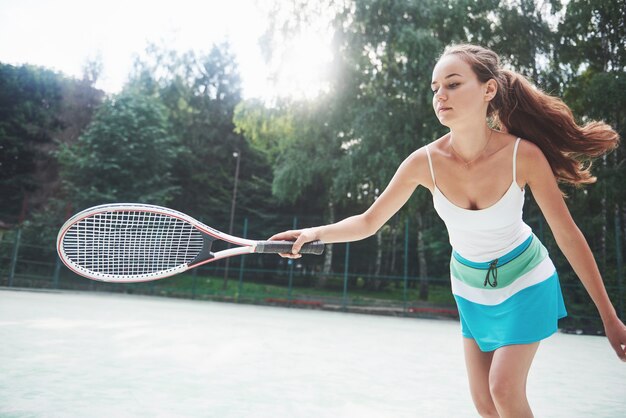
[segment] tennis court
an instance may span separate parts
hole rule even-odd
[[[0,416],[5,417],[170,417],[475,417],[466,382],[458,321],[376,316],[127,295],[45,291],[21,291],[0,289]],[[604,338],[558,334],[543,342],[529,379],[529,397],[537,417],[623,417],[626,410],[626,367],[618,361]]]

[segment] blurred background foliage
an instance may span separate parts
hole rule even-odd
[[[242,99],[241,82],[236,59],[227,43],[215,44],[206,54],[173,50],[151,43],[142,59],[138,58],[122,92],[108,95],[94,87],[100,68],[97,62],[87,64],[82,79],[69,78],[43,67],[0,65],[0,221],[7,230],[21,225],[24,235],[54,249],[55,232],[68,216],[91,205],[122,200],[167,205],[222,230],[228,229],[237,155],[240,165],[234,233],[241,236],[244,217],[249,219],[249,237],[265,238],[283,229],[329,223],[364,210],[378,197],[402,160],[413,151],[445,133],[431,109],[430,79],[433,65],[446,44],[474,42],[498,51],[505,65],[529,77],[539,87],[564,99],[580,122],[601,119],[612,125],[623,137],[626,125],[626,2],[611,0],[388,0],[329,0],[315,1],[276,2],[268,26],[260,41],[267,62],[281,64],[282,48],[289,40],[330,12],[329,20],[319,28],[331,35],[333,56],[323,88],[315,98]],[[350,269],[372,276],[399,274],[403,260],[405,224],[409,224],[409,274],[420,279],[420,299],[428,299],[428,278],[446,278],[450,251],[445,227],[432,208],[428,191],[419,188],[408,203],[387,225],[352,251]],[[580,189],[564,186],[572,214],[589,241],[614,301],[623,303],[624,294],[618,285],[626,224],[624,147],[593,163],[598,183]],[[565,284],[577,282],[574,274],[558,249],[530,193],[524,217],[550,249]],[[324,258],[302,260],[322,271],[315,285],[325,287],[325,275],[343,270],[343,249],[329,247]],[[594,316],[594,309],[581,286],[566,290],[566,298],[583,312]],[[385,281],[369,280],[364,285],[376,291],[385,286]]]

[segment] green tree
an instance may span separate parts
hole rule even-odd
[[[0,201],[2,201],[2,216],[7,216],[12,221],[17,221],[23,202],[27,195],[37,190],[38,186],[35,176],[38,161],[44,154],[42,148],[51,143],[55,134],[61,127],[59,112],[62,96],[61,76],[49,70],[28,65],[17,67],[0,63]]]
[[[559,85],[565,100],[581,123],[591,120],[602,120],[614,127],[623,138],[626,133],[626,6],[624,2],[606,1],[575,0],[569,2],[557,33],[559,40],[553,67],[558,68]],[[601,271],[613,300],[624,300],[625,294],[618,294],[618,266],[624,256],[624,234],[626,230],[626,192],[622,186],[623,179],[626,174],[624,149],[620,147],[610,155],[594,161],[593,172],[599,179],[598,183],[581,189],[569,188],[569,207],[595,253]],[[575,304],[580,304],[579,311],[595,318],[595,310],[584,290],[578,286],[568,289],[568,296]],[[568,266],[562,269],[565,280],[574,280],[575,275]],[[620,225],[621,238],[616,237]],[[619,254],[615,251],[615,247],[623,249]]]
[[[58,152],[58,156],[61,167],[61,177],[66,195],[74,208],[83,208],[92,205],[113,202],[140,202],[158,204],[164,204],[172,200],[178,190],[173,181],[172,171],[179,152],[179,145],[170,131],[164,107],[153,98],[125,93],[111,98],[102,105],[84,134],[72,145],[63,144]]]
[[[623,71],[626,67],[626,5],[623,1],[607,0],[570,0],[567,5],[565,16],[558,28],[559,39],[558,56],[560,64],[570,67],[570,74],[576,77],[581,66],[587,67],[595,71]]]
[[[227,43],[212,46],[208,54],[182,53],[156,45],[149,45],[145,58],[137,61],[127,89],[150,95],[165,105],[170,123],[182,146],[182,150],[173,173],[175,181],[181,192],[171,204],[176,207],[198,217],[225,231],[228,225],[235,178],[236,159],[232,155],[238,151],[241,158],[235,218],[235,224],[239,225],[245,216],[253,216],[257,221],[254,225],[267,224],[256,233],[269,234],[272,230],[270,226],[276,218],[276,202],[270,194],[271,171],[265,159],[244,140],[242,136],[234,131],[233,116],[235,107],[241,100],[241,82],[235,58]]]
[[[398,2],[389,0],[374,0],[353,3],[340,14],[335,27],[344,65],[354,81],[347,83],[342,95],[343,109],[349,109],[346,140],[352,144],[344,166],[350,168],[347,176],[343,176],[343,193],[357,199],[363,194],[359,190],[366,186],[371,191],[383,190],[400,162],[413,151],[441,135],[445,130],[434,117],[429,87],[432,68],[443,48],[450,43],[473,42],[494,48],[509,64],[527,75],[539,74],[539,56],[550,52],[550,30],[533,1],[507,2],[494,0],[472,1],[463,0]],[[445,230],[433,211],[428,193],[418,192],[403,212],[403,217],[414,219],[411,223],[415,229],[418,255],[418,273],[422,281],[420,298],[427,299],[428,271],[445,274],[444,270],[427,268],[427,260],[433,261],[430,265],[443,266],[449,253],[449,247],[438,244],[447,241]],[[529,28],[529,36],[519,37],[513,29],[519,27]],[[425,239],[425,235],[430,236],[429,244]]]
[[[337,12],[332,25],[335,61],[329,96],[319,108],[319,114],[308,119],[324,123],[326,134],[298,135],[298,140],[283,142],[279,152],[285,157],[276,161],[274,185],[280,184],[281,173],[288,182],[299,185],[301,195],[307,195],[306,182],[309,172],[316,173],[316,167],[328,165],[331,156],[337,156],[331,175],[327,180],[317,177],[317,182],[332,192],[333,203],[354,209],[367,207],[386,186],[400,162],[416,149],[441,135],[444,131],[434,116],[428,88],[433,65],[446,44],[457,42],[477,42],[500,51],[506,62],[528,75],[540,75],[540,57],[550,53],[551,31],[542,14],[545,10],[534,0],[514,2],[494,0],[462,0],[397,2],[392,0],[353,1],[328,2],[327,7]],[[401,214],[402,218],[416,219],[411,224],[416,229],[419,274],[422,279],[422,298],[426,299],[428,271],[425,260],[431,260],[435,266],[444,266],[450,249],[437,243],[447,241],[445,230],[435,215],[427,193],[419,192]],[[295,2],[290,13],[277,14],[264,39],[269,45],[276,38],[287,39],[312,21],[310,6]],[[375,243],[374,272],[381,272],[383,233],[388,230],[393,234],[399,232],[396,227],[379,231]],[[306,149],[307,165],[298,164],[295,156],[299,149]],[[528,28],[529,36],[518,37],[518,27]],[[553,2],[551,12],[558,10],[559,2]],[[443,268],[437,267],[434,272],[445,275]],[[425,242],[425,236],[431,236],[430,243]],[[318,143],[307,147],[309,141]]]
[[[285,204],[290,205],[305,201],[309,213],[324,213],[323,221],[334,222],[336,209],[335,202],[339,200],[334,194],[334,178],[339,169],[342,151],[337,144],[339,140],[328,123],[329,115],[334,109],[327,107],[334,104],[320,99],[314,102],[303,101],[281,100],[279,105],[269,108],[259,101],[244,102],[237,107],[234,119],[239,132],[243,133],[253,147],[261,152],[268,160],[273,168],[272,194]],[[324,256],[323,274],[319,277],[318,286],[323,287],[332,269],[333,246],[328,244]]]

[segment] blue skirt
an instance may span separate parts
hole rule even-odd
[[[463,336],[475,340],[481,351],[488,352],[507,345],[533,343],[548,337],[557,331],[558,319],[567,316],[557,273],[547,251],[536,236],[531,235],[526,241],[510,252],[490,262],[483,263],[467,260],[454,251],[450,262],[452,290],[459,312]]]

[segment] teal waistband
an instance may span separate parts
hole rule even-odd
[[[534,238],[534,234],[531,234],[523,243],[516,247],[508,253],[496,259],[489,262],[474,262],[466,259],[459,254],[453,250],[452,254],[455,259],[459,262],[467,266],[478,269],[484,269],[486,270],[492,267],[492,263],[497,260],[496,268],[509,262],[514,259],[526,250],[530,245]]]

